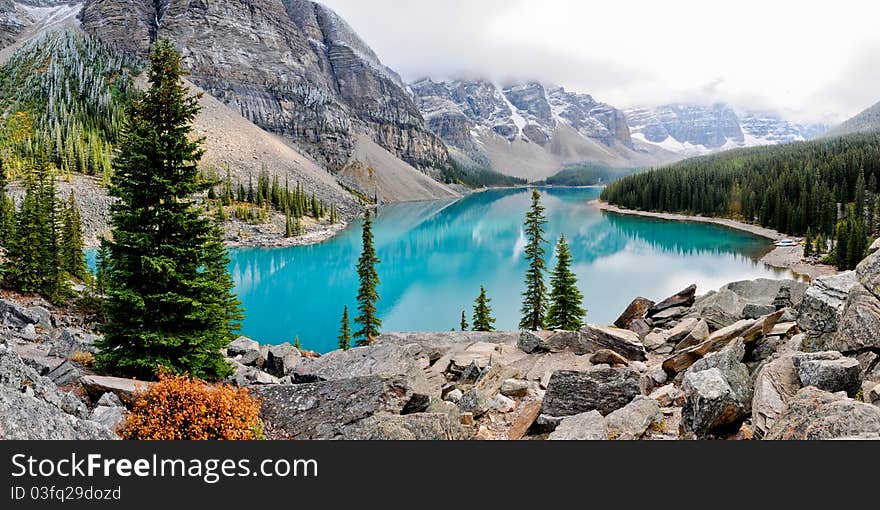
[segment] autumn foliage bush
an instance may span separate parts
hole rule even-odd
[[[263,438],[263,424],[259,417],[260,402],[245,389],[224,385],[212,385],[186,375],[175,375],[168,372],[159,373],[159,381],[137,396],[129,416],[119,432],[124,439],[137,440],[255,440]]]

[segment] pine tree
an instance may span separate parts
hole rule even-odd
[[[541,197],[538,190],[533,190],[530,210],[527,214],[524,226],[527,239],[525,251],[528,267],[525,279],[526,289],[523,293],[523,302],[521,310],[522,318],[519,325],[520,329],[535,331],[544,329],[545,314],[547,305],[546,300],[546,284],[544,280],[545,265],[544,230],[546,222],[544,214],[545,209],[541,204]]]
[[[466,331],[470,328],[469,327],[466,316],[466,312],[463,310],[461,314],[460,329],[462,331]]]
[[[584,326],[583,318],[587,312],[581,307],[584,298],[577,286],[577,278],[570,268],[572,257],[564,235],[559,238],[556,249],[557,263],[551,276],[551,283],[550,304],[546,321],[550,328],[569,331],[578,331]]]
[[[380,261],[374,249],[372,227],[372,217],[368,208],[365,215],[362,238],[363,250],[357,265],[357,269],[360,285],[357,297],[359,314],[354,321],[362,326],[354,335],[358,340],[358,346],[368,346],[379,333],[381,321],[377,316],[377,310],[376,303],[381,299],[376,288],[380,282],[376,267]]]
[[[2,159],[0,162],[0,246],[9,248],[11,243],[15,238],[15,221],[16,217],[14,200],[7,195],[7,178]]]
[[[490,307],[491,299],[487,297],[487,293],[485,287],[481,286],[480,295],[476,298],[473,316],[473,331],[482,332],[489,332],[494,331],[494,326],[495,320],[492,316],[492,308]]]
[[[804,257],[808,258],[812,256],[814,240],[813,237],[812,229],[808,228],[804,243]]]
[[[352,338],[351,334],[348,308],[346,304],[342,317],[340,329],[340,333],[338,338],[339,342],[339,349],[344,350],[349,350],[351,347],[351,342]]]
[[[83,248],[83,240],[81,218],[79,209],[73,191],[71,191],[63,216],[63,222],[61,232],[61,254],[62,268],[66,273],[83,281],[89,276]]]
[[[151,53],[148,73],[149,89],[132,101],[121,150],[115,161],[110,193],[118,200],[112,205],[112,241],[105,242],[110,257],[107,266],[104,337],[99,346],[98,367],[107,372],[150,379],[160,366],[207,380],[218,380],[232,372],[220,351],[228,344],[242,317],[240,304],[232,292],[233,284],[227,270],[228,258],[219,229],[212,219],[203,216],[194,197],[206,191],[208,184],[199,181],[197,165],[202,156],[201,140],[190,140],[193,120],[199,111],[198,101],[181,82],[181,58],[168,39],[157,41]]]

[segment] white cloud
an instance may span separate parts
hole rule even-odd
[[[692,0],[605,2],[586,2],[582,0],[407,0],[327,0],[323,3],[338,11],[378,53],[385,63],[410,80],[422,77],[484,76],[496,80],[533,78],[560,84],[619,106],[677,101],[725,101],[739,107],[775,110],[797,120],[842,120],[880,99],[880,87],[876,87],[880,52],[880,40],[875,21],[880,18],[880,3],[867,0],[816,1],[744,0],[723,3]]]

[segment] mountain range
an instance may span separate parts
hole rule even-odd
[[[204,119],[196,124],[212,143],[207,160],[217,167],[237,165],[237,173],[252,174],[263,168],[297,167],[300,177],[323,171],[331,177],[309,178],[323,188],[346,189],[387,202],[453,197],[458,194],[455,183],[474,185],[488,171],[533,181],[544,179],[573,164],[588,162],[620,169],[653,166],[726,149],[810,139],[827,131],[825,126],[794,124],[774,115],[735,111],[728,106],[675,104],[656,107],[622,109],[562,87],[536,81],[504,84],[483,80],[418,81],[406,84],[337,13],[321,4],[306,0],[193,0],[86,0],[80,4],[56,0],[0,1],[0,62],[25,41],[57,27],[78,30],[142,60],[155,39],[166,36],[181,50],[191,83],[207,95],[203,100],[215,119],[239,119],[228,127]],[[274,149],[257,153],[245,138],[256,135]]]

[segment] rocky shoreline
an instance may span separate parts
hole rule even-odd
[[[262,402],[262,416],[269,439],[509,440],[842,439],[880,439],[880,252],[873,253],[856,271],[818,278],[811,283],[794,280],[762,280],[735,282],[701,296],[694,285],[659,302],[637,297],[612,326],[588,325],[579,331],[505,332],[384,333],[370,346],[318,356],[288,344],[267,346],[242,336],[230,344],[226,353],[236,372],[226,383],[249,388]],[[89,321],[69,310],[54,309],[42,301],[6,293],[0,301],[0,403],[14,412],[0,414],[0,437],[8,439],[110,439],[125,416],[135,391],[149,384],[93,374],[87,363],[97,337]]]
[[[673,221],[680,221],[712,224],[747,232],[774,241],[785,239],[791,237],[771,229],[730,219],[700,216],[634,210],[619,207],[600,200],[595,200],[590,203],[596,206],[599,210],[612,213]],[[810,279],[837,274],[841,272],[832,266],[813,263],[804,259],[803,247],[776,247],[758,261],[771,267],[790,270],[796,275]]]

